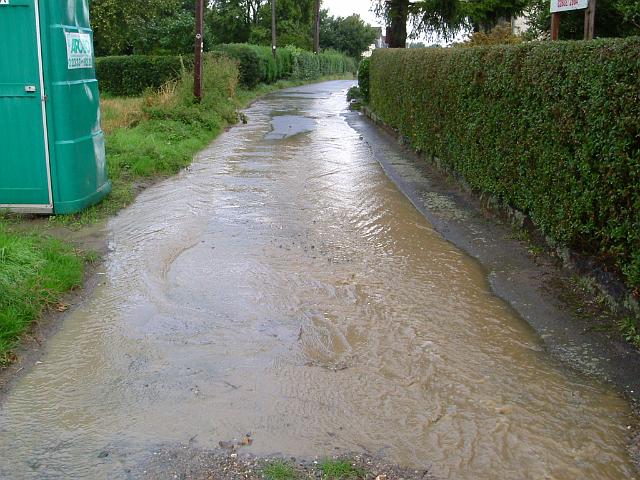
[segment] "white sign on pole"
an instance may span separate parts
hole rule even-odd
[[[588,0],[551,0],[551,13],[566,11],[582,9],[586,9],[588,6]]]

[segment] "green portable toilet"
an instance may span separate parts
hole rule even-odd
[[[0,208],[19,212],[61,214],[77,212],[100,201],[110,192],[111,186],[107,176],[103,133],[100,126],[99,94],[94,65],[93,40],[89,20],[89,0],[0,0]]]

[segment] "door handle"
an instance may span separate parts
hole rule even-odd
[[[37,89],[36,90],[36,86],[32,85],[27,85],[24,87],[24,91],[27,93],[35,93]]]

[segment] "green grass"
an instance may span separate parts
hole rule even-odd
[[[263,472],[266,479],[269,480],[295,480],[298,476],[295,467],[289,463],[282,460],[275,460],[265,467]]]
[[[640,330],[638,327],[638,323],[636,319],[629,316],[627,316],[619,321],[618,327],[621,333],[627,342],[633,344],[636,348],[640,348]]]
[[[363,470],[353,465],[349,460],[343,459],[328,459],[321,462],[322,478],[328,480],[353,480],[363,478],[364,474]]]
[[[83,275],[84,261],[81,255],[68,245],[58,240],[44,236],[32,234],[18,234],[9,232],[4,225],[0,223],[0,366],[10,361],[10,351],[22,335],[41,314],[43,310],[59,301],[64,293],[81,285]]]

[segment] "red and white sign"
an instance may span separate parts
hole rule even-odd
[[[572,10],[585,9],[588,7],[588,0],[551,0],[551,11],[552,13]]]

